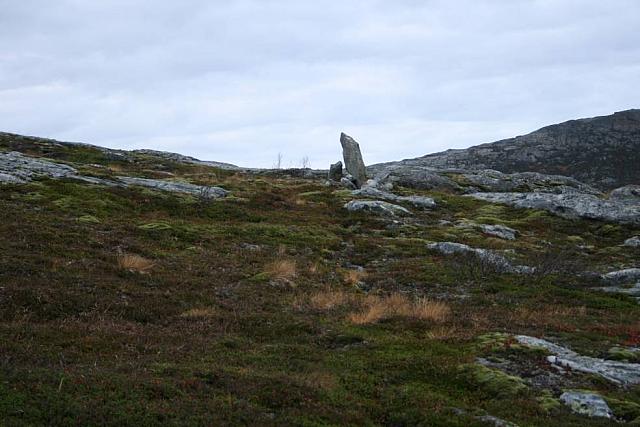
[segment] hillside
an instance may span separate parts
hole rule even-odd
[[[153,151],[124,151],[0,133],[0,403],[1,425],[280,425],[597,426],[640,421],[640,237],[640,192],[633,185],[606,194],[569,178],[532,174],[510,175],[461,171],[421,176],[440,185],[406,186],[399,180],[352,190],[309,171],[254,171]],[[632,141],[623,117],[637,117],[637,111],[616,116],[612,140]],[[572,122],[571,128],[604,129],[604,118]],[[636,181],[637,167],[629,176],[613,175],[616,183]],[[625,141],[617,158],[638,156]],[[535,199],[540,205],[510,206],[508,196],[522,203]],[[560,129],[551,127],[539,135],[561,135]],[[515,144],[530,144],[534,136],[517,138]],[[568,146],[579,141],[565,132]],[[506,141],[491,147],[507,151]]]
[[[407,165],[440,168],[458,168],[470,170],[493,169],[504,173],[529,172],[568,176],[605,190],[630,184],[640,184],[640,114],[640,110],[634,109],[615,113],[611,115],[570,121],[545,127],[526,135],[458,150],[450,150],[400,162]]]

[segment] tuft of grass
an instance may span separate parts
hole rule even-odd
[[[370,305],[362,310],[358,312],[353,313],[349,315],[348,320],[353,323],[358,325],[362,325],[375,323],[385,318],[388,313],[385,306],[379,303]]]
[[[146,274],[155,266],[154,262],[148,259],[136,254],[122,254],[118,256],[117,261],[118,265],[121,269],[136,273]]]
[[[334,308],[352,303],[354,300],[354,296],[342,290],[330,290],[328,291],[321,291],[314,294],[309,298],[309,303],[312,308],[319,310],[329,310]]]
[[[370,296],[365,299],[363,308],[358,312],[352,313],[348,319],[355,324],[368,324],[375,323],[382,320],[395,317],[401,317],[419,320],[428,320],[440,323],[446,321],[451,312],[449,306],[442,302],[437,302],[422,298],[417,300],[411,300],[405,295],[399,293],[395,293],[386,297]]]
[[[351,285],[356,285],[362,282],[367,276],[367,272],[363,270],[346,270],[342,275],[344,283]]]
[[[271,278],[275,280],[290,281],[297,277],[297,264],[295,260],[285,259],[272,262],[267,265],[265,271],[269,276]]]

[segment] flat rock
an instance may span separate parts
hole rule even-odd
[[[367,200],[353,200],[344,205],[344,208],[351,212],[355,212],[360,211],[373,213],[378,215],[395,217],[393,216],[410,216],[411,212],[404,207],[386,202],[377,200],[373,201]]]
[[[555,194],[536,192],[523,193],[515,192],[499,193],[491,192],[489,193],[474,193],[467,196],[490,202],[505,204],[520,208],[527,208],[544,210],[559,216],[572,219],[582,218],[598,220],[609,222],[628,224],[640,224],[640,204],[630,203],[627,199],[611,200],[606,200],[590,194],[576,193]]]
[[[210,199],[214,199],[226,197],[229,192],[219,187],[214,187],[202,186],[183,182],[175,181],[161,180],[119,176],[118,180],[128,185],[133,185],[151,188],[166,191],[190,194]]]
[[[430,209],[436,207],[436,203],[432,198],[421,196],[401,196],[385,191],[376,188],[372,186],[365,186],[358,190],[352,191],[352,195],[360,197],[368,197],[393,202],[405,202],[422,209]]]
[[[568,367],[577,371],[598,375],[610,381],[620,385],[631,385],[640,383],[640,364],[622,362],[589,357],[580,355],[572,350],[539,338],[521,335],[518,335],[514,338],[520,343],[532,347],[538,347],[543,348],[553,354],[546,359],[553,364],[562,367]]]
[[[464,244],[449,242],[437,242],[427,245],[428,249],[434,250],[446,255],[459,254],[472,254],[476,256],[481,260],[493,266],[498,271],[509,273],[522,274],[532,274],[535,270],[534,268],[520,265],[514,265],[505,257],[492,251],[484,249],[474,248]]]
[[[2,174],[1,180],[5,182],[22,183],[30,181],[38,177],[63,178],[77,175],[77,170],[70,166],[42,159],[26,156],[18,152],[0,152],[0,174]]]
[[[479,228],[481,229],[483,233],[496,237],[507,240],[516,240],[517,231],[509,227],[501,225],[479,224]]]
[[[589,417],[612,418],[613,414],[606,401],[599,394],[577,391],[566,391],[560,397],[560,401],[569,407],[575,413]]]
[[[640,282],[640,268],[629,268],[627,269],[619,270],[610,272],[602,275],[602,279],[609,282],[620,284],[629,284],[635,282]]]

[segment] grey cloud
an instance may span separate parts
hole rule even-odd
[[[450,148],[457,148],[520,134],[554,122],[635,107],[640,94],[640,3],[633,0],[579,0],[341,1],[247,0],[225,1],[113,1],[105,2],[24,0],[20,2],[0,0],[0,130],[90,142],[115,147],[134,148],[147,147],[181,152],[203,158],[253,166],[271,166],[279,151],[290,163],[309,155],[314,166],[322,167],[339,157],[338,133],[344,129],[361,141],[367,162],[392,160]]]

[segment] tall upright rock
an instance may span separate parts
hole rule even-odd
[[[367,181],[366,171],[359,145],[353,138],[343,133],[341,133],[340,141],[343,149],[343,156],[347,172],[355,178],[355,185],[359,188]]]

